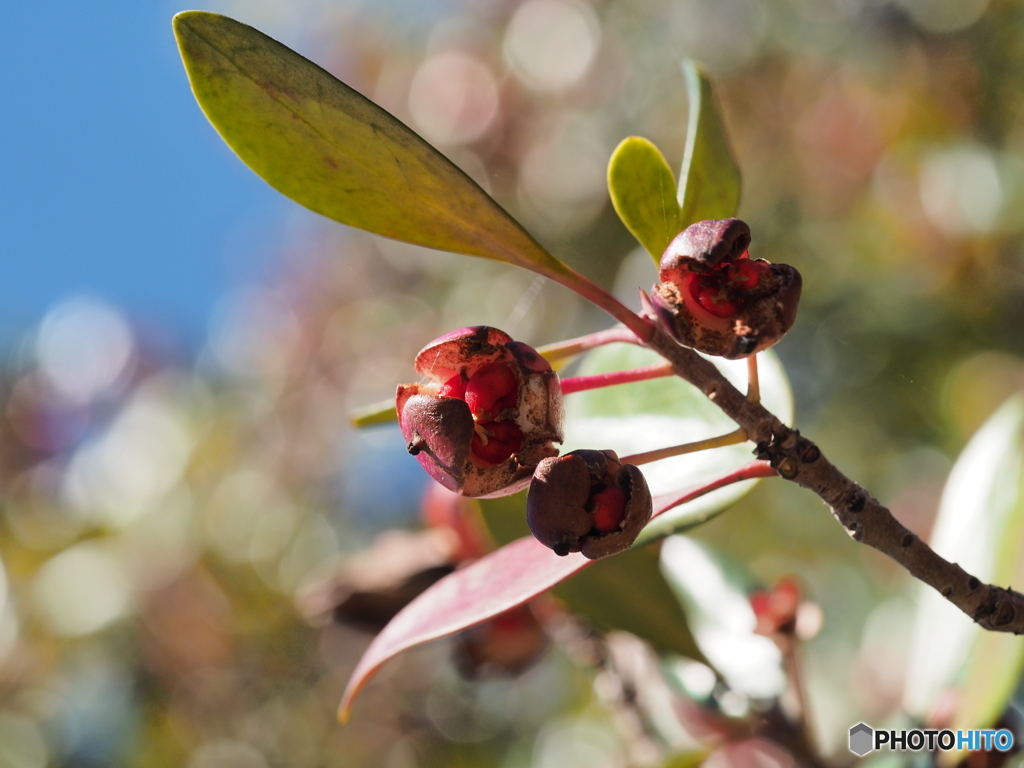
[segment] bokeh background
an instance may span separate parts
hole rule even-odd
[[[561,626],[542,659],[518,676],[465,682],[443,641],[396,662],[368,689],[348,728],[335,724],[334,707],[369,633],[322,620],[324,584],[371,577],[369,560],[356,560],[384,530],[419,527],[426,479],[393,427],[357,434],[346,423],[351,408],[386,398],[414,375],[410,360],[427,341],[451,328],[491,323],[536,346],[607,326],[607,320],[564,290],[505,266],[383,241],[323,220],[275,194],[233,157],[192,101],[169,27],[175,5],[120,3],[10,7],[1,32],[4,85],[0,379],[0,766],[498,766],[667,765],[685,738],[623,727],[614,683],[574,628]],[[653,265],[617,220],[604,187],[607,158],[622,137],[645,135],[679,168],[688,108],[678,61],[693,56],[712,74],[745,182],[740,215],[754,228],[754,255],[795,265],[805,277],[801,317],[777,350],[791,375],[800,429],[923,538],[931,528],[946,475],[968,439],[1024,379],[1024,6],[1008,0],[507,0],[399,2],[219,0],[204,7],[248,22],[312,58],[419,131],[496,197],[556,254],[635,304],[637,288],[655,281]],[[802,649],[809,716],[819,753],[841,760],[849,724],[898,720],[914,612],[914,588],[900,568],[849,539],[816,498],[784,483],[766,483],[724,516],[693,532],[765,585],[795,571],[822,615],[821,631]],[[722,709],[745,718],[749,702],[729,700]]]

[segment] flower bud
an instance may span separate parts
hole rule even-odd
[[[620,552],[630,547],[652,515],[652,498],[645,479],[637,466],[621,464],[614,451],[578,450],[561,457],[543,459],[536,469],[527,499],[527,518],[530,529],[538,540],[562,556],[578,551],[588,558],[596,559]]]
[[[472,498],[512,494],[527,485],[538,462],[559,452],[553,444],[563,440],[564,411],[558,378],[548,362],[529,346],[515,341],[498,329],[482,326],[461,329],[434,340],[416,356],[415,370],[430,381],[425,384],[399,385],[396,400],[399,422],[409,450],[432,477],[448,489]]]
[[[691,225],[670,243],[661,260],[659,275],[661,282],[652,289],[652,301],[661,322],[677,341],[704,353],[735,359],[749,356],[772,346],[784,336],[794,323],[802,285],[802,278],[794,267],[749,258],[748,249],[751,239],[749,227],[739,219],[701,221]]]

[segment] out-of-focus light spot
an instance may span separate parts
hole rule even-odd
[[[752,0],[685,0],[672,4],[671,35],[679,54],[694,58],[713,71],[733,69],[745,63],[757,53],[765,28],[764,11],[765,5]]]
[[[68,467],[63,491],[67,501],[83,515],[103,524],[121,526],[134,519],[175,486],[183,472],[194,443],[194,436],[181,416],[175,412],[160,391],[160,383],[150,382],[140,389],[102,437],[77,451]]]
[[[988,0],[897,0],[903,6],[918,26],[927,31],[937,33],[947,33],[966,29],[975,23],[985,11],[988,5]]]
[[[45,622],[57,635],[78,636],[95,632],[123,615],[129,608],[131,599],[127,576],[120,564],[107,551],[95,544],[86,542],[74,546],[55,556],[39,569],[33,585],[35,602]]]
[[[36,353],[42,373],[60,394],[75,402],[84,402],[103,394],[119,384],[128,371],[133,360],[134,341],[129,326],[118,312],[106,304],[91,298],[80,298],[67,301],[52,309],[41,324],[36,345]]]
[[[609,151],[595,138],[574,131],[568,132],[564,139],[553,142],[537,142],[526,154],[520,167],[519,189],[524,201],[535,216],[564,230],[585,228],[598,216],[606,203],[605,172]]]
[[[46,743],[39,728],[32,720],[19,715],[4,713],[0,715],[0,767],[5,768],[45,768],[48,762],[48,752]]]
[[[320,515],[310,515],[303,523],[292,539],[288,548],[280,559],[278,585],[281,590],[287,593],[291,593],[337,558],[340,550],[336,534],[326,519]]]
[[[284,376],[292,363],[300,334],[300,327],[292,311],[283,300],[269,291],[254,287],[245,287],[232,292],[220,302],[213,313],[209,343],[218,362],[230,373],[243,378],[261,379],[265,385],[272,387],[282,384]]]
[[[964,145],[934,152],[925,158],[922,164],[919,180],[922,207],[933,224],[948,235],[960,235],[988,233],[996,226],[1003,203],[1003,192],[998,169],[992,154],[982,148]]]
[[[716,676],[714,671],[706,665],[692,660],[680,658],[673,662],[672,669],[678,679],[690,696],[698,700],[707,698],[713,692],[716,682]]]
[[[626,763],[622,748],[609,725],[589,718],[559,720],[542,730],[535,741],[533,768],[613,768]]]
[[[448,740],[458,743],[477,743],[490,738],[502,730],[507,721],[508,708],[491,712],[482,699],[481,693],[488,687],[501,689],[505,699],[514,698],[515,690],[504,681],[483,681],[475,686],[476,690],[462,686],[442,685],[432,685],[424,703],[424,711],[434,727]],[[510,708],[514,708],[514,702],[508,702]]]
[[[250,544],[258,530],[258,523],[268,511],[288,506],[287,500],[272,478],[255,468],[246,467],[224,478],[213,491],[208,500],[203,520],[203,532],[206,539],[222,557],[234,561],[242,561],[250,558]],[[282,548],[288,544],[286,540],[280,543]]]
[[[126,525],[110,543],[112,549],[130,576],[131,582],[137,591],[151,591],[162,587],[172,580],[194,560],[196,553],[193,526],[193,499],[187,485],[179,484],[155,506],[152,513],[143,515]]]
[[[527,84],[540,90],[558,91],[570,87],[579,81],[591,67],[599,47],[601,35],[600,23],[588,4],[566,0],[528,0],[519,7],[509,23],[504,40],[504,54],[513,71]]]
[[[271,508],[263,510],[253,529],[249,542],[248,555],[253,565],[270,561],[278,557],[287,546],[301,518],[297,510],[291,506],[280,504]]]
[[[730,717],[740,718],[744,717],[749,713],[750,705],[748,697],[737,691],[727,689],[723,691],[716,697],[719,707],[724,714]]]
[[[430,57],[420,65],[410,85],[409,110],[416,125],[427,140],[437,144],[447,145],[469,143],[481,137],[491,124],[498,110],[499,100],[496,81],[488,68],[475,57],[460,51],[446,51]]]
[[[824,613],[822,609],[817,603],[805,602],[798,607],[796,618],[795,633],[800,640],[805,641],[812,639],[819,634],[824,624]]]
[[[193,753],[191,760],[187,763],[188,768],[267,768],[267,763],[261,752],[252,745],[247,742],[236,740],[217,740],[206,743]]]

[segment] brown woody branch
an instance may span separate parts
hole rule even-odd
[[[825,502],[853,539],[874,547],[905,567],[911,575],[931,586],[985,629],[1024,634],[1024,594],[983,583],[954,563],[948,562],[895,519],[889,510],[827,460],[815,444],[783,424],[759,403],[751,402],[730,383],[713,364],[690,349],[679,345],[659,326],[646,344],[670,362],[675,373],[699,389],[741,427],[756,444],[757,458],[770,462],[782,477],[814,492]]]

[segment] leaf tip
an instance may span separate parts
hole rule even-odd
[[[344,692],[337,711],[337,717],[338,721],[341,725],[345,725],[349,722],[354,701],[365,685],[368,680],[376,671],[380,665],[377,666],[367,672],[363,672],[361,663],[353,673],[348,683]]]
[[[181,32],[190,27],[192,23],[199,17],[205,15],[212,15],[207,12],[199,11],[189,10],[176,13],[172,18],[172,27],[177,37],[180,36]]]
[[[338,710],[337,715],[338,722],[342,725],[347,725],[350,718],[351,710],[350,704],[343,700]]]

